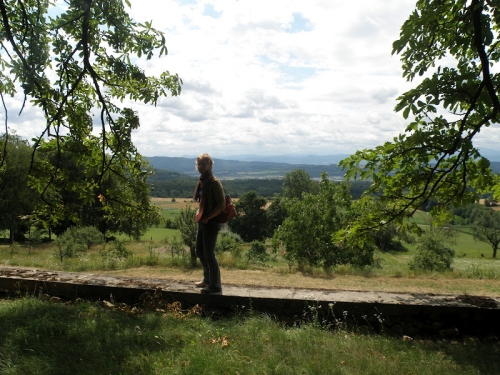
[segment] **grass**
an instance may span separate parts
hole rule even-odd
[[[322,329],[316,321],[288,328],[265,315],[236,316],[225,319],[208,319],[195,314],[189,315],[179,313],[178,306],[163,306],[163,312],[133,312],[129,309],[107,308],[94,303],[84,302],[72,304],[52,303],[28,297],[0,301],[0,373],[4,375],[39,374],[61,375],[72,374],[241,374],[340,374],[344,375],[383,374],[410,374],[429,375],[496,374],[500,364],[500,345],[497,340],[468,338],[461,341],[433,340],[415,340],[377,335],[366,335],[342,329],[330,330]]]
[[[221,266],[223,282],[227,284],[331,289],[366,290],[397,292],[482,295],[500,298],[500,261],[491,258],[492,250],[487,244],[474,240],[467,227],[454,227],[456,233],[452,247],[456,254],[453,265],[453,270],[443,273],[413,271],[409,269],[408,264],[416,252],[416,244],[405,244],[407,252],[375,252],[381,267],[367,267],[360,269],[347,266],[341,266],[326,271],[321,268],[289,266],[280,254],[271,254],[271,260],[265,263],[250,263],[245,255],[249,245],[244,245],[242,255],[238,257],[230,253],[217,254]],[[168,245],[179,235],[177,230],[157,227],[153,227],[138,241],[130,241],[126,236],[119,236],[120,240],[126,241],[126,247],[133,252],[133,256],[127,259],[103,259],[101,246],[93,248],[88,252],[74,258],[69,258],[61,262],[53,256],[54,250],[48,243],[30,249],[22,244],[13,249],[7,244],[0,244],[0,266],[32,267],[44,269],[78,272],[109,273],[119,275],[143,277],[168,278],[187,281],[198,281],[201,275],[200,268],[191,269],[187,252],[181,255],[171,254]],[[171,213],[177,213],[180,208],[193,204],[188,200],[157,199],[153,202]],[[421,225],[426,225],[427,215],[418,211],[414,219]]]
[[[152,198],[151,201],[154,205],[160,208],[163,217],[165,221],[169,219],[174,221],[177,214],[179,210],[184,209],[189,207],[194,209],[197,208],[198,204],[191,200],[187,199],[179,198],[175,199],[167,198]]]
[[[140,243],[144,244],[149,242],[153,243],[157,243],[163,241],[172,239],[180,232],[177,230],[167,228],[155,227],[151,227],[141,238]],[[129,239],[125,236],[123,236],[122,239],[126,240]]]
[[[408,339],[344,330],[341,320],[336,330],[323,329],[317,321],[288,328],[266,315],[238,315],[221,319],[210,319],[205,316],[181,314],[177,306],[162,306],[159,312],[136,311],[124,306],[106,307],[102,304],[86,302],[52,303],[27,296],[16,300],[0,300],[0,375],[35,374],[316,374],[474,374],[483,375],[496,374],[500,365],[500,344],[496,338],[462,338],[458,341]],[[460,228],[453,246],[457,254],[452,271],[443,274],[410,271],[407,265],[416,250],[414,245],[408,245],[408,251],[400,253],[376,253],[383,267],[353,268],[345,265],[328,271],[310,267],[289,267],[278,253],[267,263],[251,264],[244,257],[236,258],[230,253],[218,254],[224,284],[401,292],[482,295],[500,298],[500,262],[493,259],[487,245],[474,241],[466,228]],[[94,247],[88,252],[62,262],[55,258],[50,243],[31,248],[19,245],[13,250],[7,244],[0,245],[0,265],[145,277],[198,281],[201,276],[201,268],[190,268],[187,257],[170,254],[166,243],[176,237],[177,231],[164,228],[151,228],[141,241],[128,241],[126,246],[134,255],[126,260],[103,260],[101,247]]]
[[[414,250],[404,253],[377,253],[378,257],[383,258],[382,268],[371,267],[360,269],[344,266],[326,272],[322,269],[309,267],[290,267],[278,256],[264,264],[254,264],[247,261],[244,255],[239,259],[228,253],[218,254],[223,283],[237,285],[254,285],[276,287],[288,287],[322,289],[367,290],[386,292],[394,292],[478,295],[494,297],[500,297],[500,261],[489,258],[473,258],[465,257],[455,259],[453,272],[435,273],[409,270],[408,263]],[[124,260],[105,260],[101,257],[102,247],[95,247],[78,257],[65,259],[62,263],[53,256],[53,249],[47,244],[31,249],[20,246],[12,256],[8,245],[0,245],[0,266],[31,267],[43,269],[95,273],[107,273],[132,277],[164,278],[182,281],[199,281],[201,274],[201,268],[191,268],[187,254],[183,257],[170,253],[164,241],[149,240],[138,242],[133,241],[126,244],[127,249],[133,251],[133,256]]]

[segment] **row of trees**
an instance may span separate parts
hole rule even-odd
[[[345,241],[343,234],[362,215],[369,214],[372,206],[361,210],[354,202],[349,184],[331,182],[325,173],[320,182],[314,182],[304,170],[297,170],[286,174],[281,184],[283,192],[275,195],[270,206],[266,208],[267,200],[252,190],[241,195],[236,207],[241,214],[229,223],[230,229],[246,242],[259,241],[272,237],[275,248],[282,248],[288,261],[328,267],[339,264],[370,265],[373,261],[373,252],[376,246],[382,250],[402,249],[401,242],[396,240],[396,227],[391,223],[373,228],[370,232],[369,240],[363,243]],[[56,158],[57,153],[48,151],[33,158],[32,149],[26,141],[12,134],[6,146],[7,156],[0,172],[0,229],[9,229],[12,242],[28,232],[32,226],[59,234],[74,226],[94,226],[103,234],[121,232],[137,238],[155,221],[159,219],[158,213],[148,202],[146,176],[134,185],[123,169],[118,169],[101,181],[101,191],[96,183],[93,189],[93,199],[85,201],[80,194],[52,185],[45,191],[38,190],[32,179],[22,171],[31,167],[34,175],[40,172],[39,164],[67,163],[73,165],[71,179],[88,178],[74,159],[69,159],[67,153]],[[454,209],[452,213],[459,224],[470,224],[475,238],[491,245],[495,258],[500,242],[500,213],[476,204]],[[193,262],[195,262],[194,243],[196,228],[192,222],[193,212],[182,212],[177,222],[178,228],[190,228],[181,230],[184,242],[190,247]],[[106,205],[120,204],[135,208],[132,213],[124,207],[122,217],[109,217],[106,212]],[[62,211],[53,216],[63,219],[53,220],[46,213],[58,207]],[[121,196],[111,195],[118,190]],[[0,141],[5,142],[5,135]]]
[[[152,197],[187,198],[192,198],[193,186],[196,184],[197,178],[190,178],[178,173],[155,169],[154,174],[148,177],[148,181],[152,189],[150,193]],[[224,188],[231,196],[236,198],[241,196],[248,191],[255,191],[258,195],[268,199],[272,198],[277,194],[281,194],[283,190],[283,180],[279,179],[234,179],[230,180],[224,180]],[[351,181],[350,186],[351,193],[355,199],[359,198],[370,185],[370,181]],[[310,184],[317,187],[319,181],[312,181],[309,179]],[[300,170],[304,173],[308,174],[304,170]]]
[[[253,190],[242,195],[235,205],[239,215],[228,223],[229,229],[247,243],[253,243],[252,248],[257,248],[256,243],[272,237],[273,250],[280,252],[290,264],[306,264],[328,268],[338,265],[348,264],[362,267],[374,264],[374,252],[377,248],[382,251],[405,251],[402,241],[413,242],[415,240],[411,233],[412,225],[397,227],[392,223],[373,227],[369,232],[364,243],[357,241],[347,242],[350,237],[343,234],[362,216],[370,214],[374,208],[368,206],[363,208],[356,204],[350,192],[349,183],[334,183],[324,173],[319,183],[312,181],[307,173],[302,170],[296,170],[285,175],[282,192],[274,197],[270,205],[266,199],[260,196]],[[455,253],[448,245],[453,242],[453,232],[450,228],[430,223],[429,229],[419,235],[416,256],[409,264],[410,268],[424,268],[430,270],[442,271],[450,268]],[[500,243],[500,213],[477,203],[453,210],[449,217],[455,221],[466,220],[475,238],[492,246],[494,258]],[[188,209],[182,211],[177,221],[185,244],[191,248],[193,262],[197,261],[194,252],[196,232],[196,225],[193,220],[194,210]],[[377,209],[381,209],[379,201],[373,199],[372,204],[378,205]]]
[[[11,241],[20,240],[27,234],[32,227],[59,235],[72,226],[95,227],[103,234],[114,233],[123,233],[138,239],[152,223],[160,219],[160,212],[150,203],[146,169],[147,165],[140,158],[136,158],[134,164],[125,163],[119,158],[109,156],[107,172],[102,173],[100,163],[94,157],[96,153],[100,153],[101,146],[97,138],[93,138],[83,147],[76,145],[69,136],[59,141],[59,146],[55,141],[41,142],[38,153],[34,154],[32,146],[18,136],[12,135],[0,137],[0,147],[6,151],[0,171],[0,229],[9,231]],[[65,178],[58,178],[58,184],[53,183],[53,174],[63,174]],[[83,185],[81,189],[74,188],[77,185]],[[60,154],[59,149],[65,150]]]
[[[99,174],[100,166],[95,164],[94,155],[99,152],[100,143],[96,137],[83,148],[75,146],[70,137],[62,139],[59,147],[54,142],[42,142],[39,152],[35,153],[28,142],[15,135],[0,137],[0,145],[6,152],[0,175],[0,229],[9,230],[11,241],[22,240],[32,226],[58,235],[72,226],[93,226],[106,235],[122,232],[137,239],[152,224],[160,220],[159,212],[149,202],[149,196],[155,192],[150,183],[152,174],[147,172],[147,164],[137,157],[135,165],[110,162],[110,167],[104,175]],[[250,214],[234,222],[235,229],[242,233],[245,240],[261,239],[270,236],[283,219],[283,210],[280,205],[280,193],[289,198],[298,198],[303,191],[318,192],[318,182],[312,180],[304,170],[298,170],[286,175],[284,180],[240,180],[224,182],[226,190],[236,197],[241,196],[239,204],[241,210]],[[183,187],[183,197],[191,197],[196,179],[178,179],[180,175],[166,171],[156,171],[163,178],[171,179],[168,183]],[[260,194],[278,195],[267,214],[260,212],[266,201]],[[64,178],[57,184],[52,183],[52,173],[64,173]],[[88,182],[84,190],[70,188],[75,181]],[[257,226],[248,221],[250,217],[257,219]],[[141,173],[130,172],[131,169],[141,169]],[[355,184],[359,193],[362,183]],[[65,151],[61,155],[57,147]]]
[[[327,174],[323,174],[320,182],[314,182],[304,170],[296,170],[285,175],[282,184],[282,193],[275,196],[268,208],[268,201],[253,191],[245,192],[236,203],[237,216],[228,223],[229,229],[245,242],[254,243],[255,252],[258,247],[255,243],[263,241],[267,238],[272,238],[274,250],[282,252],[290,264],[308,264],[327,268],[342,264],[361,266],[371,265],[376,244],[376,235],[363,246],[344,242],[337,236],[363,213],[353,208],[350,187],[347,183],[336,183],[328,179]],[[189,209],[182,210],[177,219],[177,225],[181,232],[184,243],[194,252],[196,229],[194,222],[194,210]],[[388,232],[385,226],[378,231],[387,231],[391,238],[385,242],[385,249],[390,250],[390,241],[394,232]],[[196,261],[193,254],[192,260]]]

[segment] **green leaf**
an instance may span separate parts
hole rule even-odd
[[[409,106],[405,108],[403,112],[403,116],[405,120],[406,119],[409,117],[409,113],[411,109]]]

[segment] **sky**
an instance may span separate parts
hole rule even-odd
[[[179,75],[183,81],[181,96],[161,98],[156,107],[134,103],[133,108],[139,112],[141,125],[133,134],[133,141],[143,156],[193,156],[206,151],[215,157],[245,154],[269,155],[300,154],[326,155],[351,153],[364,148],[371,148],[391,139],[405,129],[406,122],[400,113],[394,112],[397,97],[413,86],[403,78],[399,55],[392,56],[392,42],[398,38],[401,26],[414,8],[416,0],[360,0],[356,1],[322,0],[131,0],[131,16],[138,22],[149,21],[165,33],[169,54],[149,61],[142,59],[137,62],[148,75],[158,75],[165,70]],[[500,138],[498,128],[479,133],[477,144],[481,147],[496,148]],[[30,136],[29,127],[22,127],[23,121],[16,118],[19,136]]]

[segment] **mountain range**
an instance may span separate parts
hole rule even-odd
[[[322,165],[337,164],[342,160],[351,155],[347,153],[339,153],[337,154],[320,155],[312,154],[294,154],[272,155],[244,154],[218,154],[217,157],[226,160],[232,160],[252,162],[260,161],[263,162],[270,162],[294,164],[301,164]],[[500,162],[500,150],[487,148],[480,148],[480,154],[492,162]],[[190,158],[194,160],[197,155],[183,155],[182,157]]]
[[[323,165],[305,164],[295,164],[279,162],[251,161],[229,160],[214,158],[214,172],[219,178],[226,179],[281,179],[287,173],[297,169],[303,169],[314,179],[319,178],[323,172],[328,173],[329,177],[333,179],[342,179],[344,174],[341,168],[336,164]],[[195,158],[179,157],[157,157],[147,157],[154,169],[166,170],[181,173],[188,176],[200,176],[195,167]]]
[[[287,173],[297,169],[301,169],[307,172],[312,179],[319,179],[322,173],[326,172],[331,179],[338,180],[342,180],[345,173],[338,165],[338,161],[325,164],[291,163],[292,158],[287,159],[289,162],[267,161],[252,161],[230,160],[214,158],[214,171],[215,175],[222,179],[281,179]],[[147,158],[154,169],[176,172],[192,177],[200,176],[195,167],[195,163],[196,157],[172,157],[156,156]],[[500,173],[500,162],[491,162],[491,168],[496,173]],[[341,155],[330,155],[331,159],[323,159],[325,162],[334,158],[338,158],[342,159]],[[275,160],[281,160],[277,156]],[[321,158],[315,160],[321,160]]]

